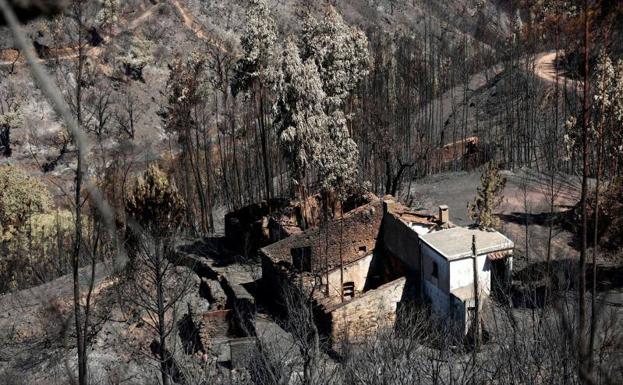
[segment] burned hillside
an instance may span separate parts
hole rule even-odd
[[[621,251],[621,165],[623,161],[623,5],[607,0],[514,1],[486,0],[303,0],[66,0],[62,1],[0,0],[0,341],[0,384],[262,385],[381,384],[498,384],[617,385],[623,373],[623,255]]]

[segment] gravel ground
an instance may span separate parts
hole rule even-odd
[[[518,252],[516,260],[520,264],[516,267],[525,266],[529,261],[542,260],[546,258],[547,243],[549,227],[538,223],[538,216],[549,214],[549,180],[544,175],[528,170],[502,171],[507,178],[503,201],[497,212],[502,216],[502,231],[514,241]],[[475,198],[477,189],[480,183],[480,172],[447,173],[428,177],[412,182],[411,193],[416,205],[436,212],[437,205],[448,204],[450,211],[450,220],[461,226],[472,224],[467,211],[467,204]],[[554,179],[555,211],[564,211],[579,200],[579,181],[576,177],[562,175]],[[554,258],[568,258],[576,256],[578,252],[571,244],[572,234],[560,228],[554,228],[552,242]],[[530,221],[527,233],[529,253],[526,253],[526,217]]]

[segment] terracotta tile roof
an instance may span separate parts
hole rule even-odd
[[[389,195],[383,198],[384,202],[388,205],[388,213],[396,218],[409,225],[419,224],[432,227],[437,225],[437,217],[427,210],[415,210],[402,204],[394,199],[393,197]]]
[[[487,257],[490,260],[498,260],[503,259],[512,254],[509,250],[505,250],[503,251],[493,252],[488,254]]]

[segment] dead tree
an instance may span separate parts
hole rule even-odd
[[[582,171],[581,202],[580,200],[582,221],[581,234],[581,245],[579,265],[578,269],[579,273],[579,284],[578,288],[579,308],[578,353],[579,363],[578,367],[579,373],[579,377],[584,380],[591,375],[586,372],[588,368],[587,363],[589,360],[587,349],[586,332],[587,318],[586,305],[586,264],[588,241],[587,237],[588,233],[588,220],[587,205],[589,166],[589,121],[590,117],[589,112],[589,44],[590,40],[589,29],[589,9],[588,0],[584,0],[583,5],[584,46],[583,51],[584,61],[583,72],[584,78],[582,111],[583,115],[582,134]]]
[[[171,383],[171,378],[178,378],[177,366],[173,359],[173,352],[169,342],[170,337],[175,331],[181,299],[187,294],[190,287],[190,275],[176,271],[176,263],[172,246],[172,239],[155,236],[137,225],[129,225],[132,227],[129,246],[132,268],[124,287],[125,292],[124,301],[139,309],[145,316],[146,324],[156,337],[149,346],[158,364],[162,383],[166,385]]]
[[[75,215],[74,228],[74,243],[72,257],[73,294],[74,308],[74,321],[78,359],[78,385],[86,385],[88,381],[88,345],[87,330],[90,320],[90,300],[93,289],[94,280],[95,260],[91,259],[91,275],[86,294],[86,303],[80,304],[83,294],[80,281],[79,272],[82,260],[83,251],[83,208],[84,200],[82,195],[84,175],[87,169],[81,147],[77,146],[78,153],[74,189],[74,209]],[[82,0],[74,0],[69,8],[69,16],[74,24],[77,52],[77,60],[75,70],[75,87],[67,98],[68,103],[72,106],[76,121],[79,127],[84,127],[83,102],[83,85],[85,81],[86,46],[87,42],[85,34],[86,2]]]
[[[157,338],[151,347],[158,360],[163,385],[169,384],[171,377],[176,375],[171,353],[167,347],[168,338],[174,330],[178,303],[187,292],[189,287],[189,277],[174,276],[175,258],[173,250],[173,242],[182,220],[184,204],[169,176],[155,166],[151,166],[137,182],[133,191],[126,201],[126,210],[129,217],[129,228],[127,239],[130,252],[130,261],[126,286],[130,295],[126,297],[129,302],[137,306],[146,313],[149,327],[153,330]]]

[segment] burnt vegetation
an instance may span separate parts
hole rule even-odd
[[[352,0],[303,1],[281,0],[209,1],[171,0],[0,0],[0,341],[0,384],[41,384],[508,384],[604,385],[621,383],[623,368],[623,4],[605,0]]]

